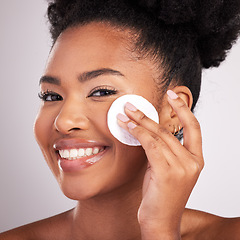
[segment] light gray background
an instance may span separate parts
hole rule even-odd
[[[37,96],[39,79],[42,74],[51,43],[46,23],[45,14],[47,5],[44,0],[1,0],[0,17],[0,113],[0,142],[0,231],[2,231],[50,216],[72,208],[75,203],[64,196],[59,189],[57,184],[46,164],[34,139],[32,128],[35,116],[38,109],[39,101]],[[240,102],[239,98],[240,80],[240,40],[231,51],[227,60],[219,68],[204,72],[201,97],[197,107],[196,114],[202,126],[204,153],[206,165],[188,203],[188,207],[194,208],[225,216],[240,216],[240,209],[239,205],[240,199],[240,143],[239,139],[240,133]]]

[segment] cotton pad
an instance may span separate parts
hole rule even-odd
[[[134,146],[141,146],[140,142],[127,131],[119,126],[117,122],[117,115],[120,113],[126,115],[124,111],[124,107],[127,102],[131,103],[132,104],[138,109],[143,112],[146,116],[158,123],[159,123],[159,120],[158,113],[154,107],[149,101],[142,97],[137,95],[132,95],[128,94],[130,95],[124,95],[116,99],[112,104],[109,110],[107,115],[107,119],[108,127],[112,135],[121,142],[127,145]]]

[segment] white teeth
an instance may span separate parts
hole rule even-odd
[[[63,158],[69,158],[69,157],[70,154],[68,150],[64,150],[63,153]]]
[[[76,149],[71,149],[70,152],[69,156],[70,154],[70,158],[74,158],[78,156],[78,150]]]
[[[99,152],[99,148],[94,147],[96,148],[93,149],[93,154],[97,154]]]
[[[70,160],[74,160],[78,158],[89,156],[97,154],[105,149],[97,147],[95,147],[93,148],[89,148],[83,149],[85,148],[75,149],[71,149],[59,150],[59,154],[61,157],[62,158]]]
[[[83,157],[85,154],[85,150],[82,148],[78,150],[78,155],[79,157]]]
[[[91,148],[87,148],[85,152],[86,155],[88,156],[92,155],[93,151],[93,149]]]

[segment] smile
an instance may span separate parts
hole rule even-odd
[[[93,156],[103,151],[104,149],[104,147],[95,147],[91,148],[87,148],[71,149],[65,149],[59,150],[59,154],[62,159],[70,160],[74,160],[91,156]],[[88,159],[85,161],[88,162]],[[90,163],[92,162],[90,161],[89,161]]]
[[[91,166],[100,161],[103,157],[108,151],[109,147],[108,147],[103,143],[91,140],[81,139],[76,138],[74,139],[61,139],[55,142],[53,146],[56,152],[57,156],[58,164],[60,168],[63,172],[72,172],[81,171]]]

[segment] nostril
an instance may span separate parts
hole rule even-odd
[[[82,130],[87,129],[89,126],[89,121],[87,117],[80,112],[79,114],[76,110],[73,114],[73,110],[71,111],[70,112],[69,108],[65,107],[60,111],[54,122],[54,125],[57,131],[66,134],[68,134],[73,131]]]
[[[68,131],[79,130],[81,129],[79,128],[74,127],[76,128],[72,128]]]

